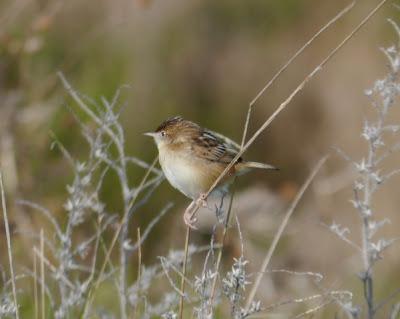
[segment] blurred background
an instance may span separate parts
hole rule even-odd
[[[141,0],[88,1],[2,0],[0,4],[0,162],[4,177],[12,226],[16,265],[31,264],[31,241],[18,232],[37,232],[43,224],[34,213],[16,205],[14,200],[22,198],[35,201],[52,210],[62,220],[64,212],[62,205],[66,197],[65,185],[71,181],[72,173],[60,151],[50,149],[52,131],[71,153],[79,159],[85,146],[76,121],[67,106],[72,103],[56,75],[61,70],[75,88],[94,99],[111,98],[118,88],[126,84],[122,99],[125,103],[122,120],[127,136],[127,152],[151,163],[157,149],[142,133],[153,129],[167,117],[179,115],[240,141],[249,102],[285,62],[323,25],[347,5],[349,1],[273,0],[221,0],[163,1]],[[362,287],[356,273],[361,270],[361,261],[351,248],[331,234],[322,224],[333,220],[354,230],[349,236],[358,242],[360,237],[358,216],[350,202],[355,173],[343,159],[331,150],[333,146],[339,147],[356,159],[364,155],[366,145],[360,136],[364,119],[370,115],[370,105],[363,92],[387,72],[386,61],[379,47],[398,42],[387,17],[399,22],[400,14],[391,1],[356,35],[256,141],[246,154],[246,158],[269,163],[282,169],[278,172],[250,173],[237,181],[234,208],[241,222],[245,245],[245,257],[250,260],[249,270],[257,270],[287,207],[314,164],[327,152],[333,154],[304,198],[291,221],[272,261],[271,268],[319,272],[325,275],[324,287],[353,290],[360,299]],[[250,134],[259,127],[294,88],[367,13],[378,1],[364,0],[319,39],[257,102],[250,124]],[[143,259],[145,264],[156,263],[158,255],[166,255],[170,248],[181,248],[184,239],[182,213],[189,201],[165,182],[156,191],[152,200],[137,213],[132,223],[133,237],[137,226],[145,227],[167,201],[173,200],[175,207],[156,228],[145,244]],[[316,287],[305,278],[289,278],[283,275],[266,276],[259,296],[268,303],[303,296]],[[399,180],[395,178],[378,193],[375,202],[377,215],[392,220],[382,231],[383,236],[398,236],[400,199],[398,193]],[[398,246],[387,251],[376,269],[376,291],[378,296],[399,287],[400,256]],[[200,215],[200,231],[194,235],[193,242],[200,245],[208,243],[211,226],[215,221],[213,214]],[[118,212],[121,198],[115,187],[115,180],[108,179],[103,192],[103,198],[110,210]],[[225,258],[226,266],[239,254],[237,235],[234,231],[229,238]],[[4,228],[0,226],[0,260],[5,262]],[[142,169],[132,169],[132,183],[138,183],[144,174]],[[399,158],[394,154],[387,168],[398,166]],[[398,123],[400,113],[395,111],[391,120]]]

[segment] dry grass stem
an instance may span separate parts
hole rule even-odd
[[[142,259],[141,242],[141,236],[140,227],[138,227],[137,229],[137,233],[138,251],[138,268],[137,281],[140,282],[141,274]]]
[[[218,277],[220,265],[222,258],[222,254],[229,225],[230,224],[232,207],[234,195],[234,188],[233,187],[232,192],[228,208],[227,214],[224,225],[222,238],[221,241],[221,247],[219,248],[216,265],[215,268],[215,272],[218,274],[214,277],[211,290],[210,300],[210,303],[213,304],[213,301],[215,296],[216,288]],[[234,187],[235,183],[233,186]]]
[[[16,319],[19,319],[19,314],[17,294],[16,290],[15,275],[14,271],[12,251],[11,238],[8,218],[5,194],[3,182],[3,175],[1,171],[0,172],[0,187],[3,213],[4,223],[6,234],[7,248],[9,263],[10,273],[11,277],[12,291],[14,300],[15,308],[15,313]]]
[[[40,275],[41,281],[41,309],[42,319],[45,319],[46,314],[45,311],[45,275],[44,266],[45,262],[44,253],[44,233],[42,228],[40,231],[40,257],[40,271],[41,277]]]
[[[57,272],[57,268],[44,256],[44,241],[43,244],[43,248],[42,245],[42,240],[41,238],[40,245],[40,250],[38,250],[35,246],[34,249],[34,253],[40,258],[41,264],[41,268],[43,265],[43,275],[44,273],[44,265],[46,265],[56,276]],[[62,275],[59,275],[60,280],[62,281],[68,286],[73,289],[75,287],[74,285],[69,279]],[[42,268],[41,271],[42,273]]]
[[[285,215],[285,216],[271,244],[260,269],[250,292],[247,300],[246,307],[248,309],[253,301],[262,278],[267,269],[268,265],[280,239],[285,228],[289,220],[302,197],[309,186],[320,169],[326,161],[327,157],[328,156],[324,156],[317,164],[305,182],[300,189],[296,196]]]
[[[252,109],[255,104],[259,99],[267,90],[279,77],[296,59],[300,54],[304,52],[306,48],[307,48],[325,31],[336,22],[350,11],[355,5],[355,1],[354,1],[341,11],[333,18],[326,24],[316,33],[295,53],[274,75],[270,80],[259,92],[253,99],[249,104],[244,130],[242,136],[241,147],[243,147],[245,142],[248,130]]]
[[[38,277],[37,272],[37,258],[35,252],[33,255],[33,269],[34,277],[33,275],[34,293],[34,307],[35,319],[38,319],[39,317],[38,295],[38,291],[37,280]]]
[[[187,225],[186,229],[185,244],[184,251],[184,255],[182,268],[182,272],[180,289],[181,293],[179,303],[179,318],[181,319],[183,318],[183,314],[185,287],[187,264],[189,246],[191,230]]]
[[[331,303],[332,303],[332,300],[327,301],[321,303],[321,304],[310,309],[291,318],[295,319],[299,319],[307,316],[308,317],[309,317],[316,312],[322,309]]]
[[[323,68],[340,50],[371,18],[388,0],[382,0],[340,43],[324,58],[320,64],[311,71],[288,97],[284,100],[274,112],[261,126],[246,143],[244,143],[250,117],[251,107],[266,90],[269,86],[269,84],[256,96],[250,104],[249,110],[246,121],[242,141],[242,146],[240,150],[215,181],[205,195],[206,199],[236,162],[258,137],[275,119],[289,104],[298,93],[303,90],[307,83],[317,75]],[[185,254],[183,264],[183,268],[186,273],[187,251],[190,235],[190,229],[187,229],[185,243]],[[253,299],[259,283],[255,284],[246,305],[247,311]],[[332,23],[349,11],[353,5],[348,6],[334,18]],[[179,318],[181,319],[183,315],[183,298],[181,295],[179,310]],[[185,276],[182,276],[181,288],[184,288],[185,282]],[[199,208],[199,205],[197,203],[193,210],[194,215]],[[326,159],[322,159],[317,166],[318,169]],[[259,276],[258,282],[260,281],[262,276],[262,272]],[[316,174],[317,170],[312,172]],[[269,260],[265,263],[268,264]],[[182,292],[185,289],[181,289]]]
[[[140,297],[140,290],[141,274],[142,260],[141,241],[141,234],[140,227],[138,227],[137,230],[137,235],[138,253],[138,265],[137,282],[139,286],[138,287],[138,301]],[[139,305],[137,304],[135,307],[134,314],[134,318],[138,318]]]
[[[370,11],[368,15],[345,37],[343,41],[338,44],[326,57],[322,62],[315,67],[312,72],[310,72],[296,88],[279,106],[274,112],[261,126],[245,144],[233,159],[215,181],[205,195],[207,198],[210,194],[216,187],[222,179],[233,166],[236,162],[243,154],[254,142],[257,138],[275,119],[289,104],[298,93],[303,90],[307,83],[317,75],[323,68],[340,50],[378,11],[388,0],[382,0],[374,9]],[[198,204],[194,207],[194,211],[196,211],[200,208]]]

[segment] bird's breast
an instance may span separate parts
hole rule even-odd
[[[188,156],[182,152],[175,152],[163,151],[162,148],[159,152],[159,158],[160,164],[167,179],[172,186],[180,191],[189,198],[194,199],[198,198],[199,195],[206,192],[213,182],[213,178],[214,174],[210,174],[209,168],[207,168],[207,164],[195,158]]]

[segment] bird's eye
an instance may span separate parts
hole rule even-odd
[[[163,137],[167,136],[166,135],[165,131],[161,131],[161,136]]]

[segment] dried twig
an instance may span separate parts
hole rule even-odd
[[[215,268],[215,272],[218,274],[214,277],[211,290],[210,301],[211,306],[213,304],[213,300],[215,296],[217,280],[218,280],[219,269],[222,258],[222,254],[225,243],[227,232],[231,218],[231,213],[234,195],[234,188],[233,188],[226,217],[221,241],[221,246],[218,252],[216,265]]]
[[[249,104],[248,111],[246,118],[246,120],[242,137],[241,146],[243,148],[245,141],[247,135],[251,114],[253,107],[258,100],[277,79],[301,53],[303,53],[305,49],[309,47],[320,35],[341,18],[347,13],[354,7],[355,1],[354,1],[341,11],[333,18],[326,24],[305,43],[274,75],[270,80],[259,92],[253,99]]]
[[[57,268],[45,257],[44,252],[44,238],[41,234],[40,249],[39,251],[35,246],[34,248],[34,252],[39,258],[41,263],[40,268],[41,266],[41,270],[42,287],[44,286],[43,283],[45,282],[45,278],[44,265],[45,265],[55,274],[57,274]],[[67,286],[71,288],[75,288],[74,284],[66,277],[63,275],[59,275],[60,280],[62,280]],[[41,229],[41,233],[42,235],[42,231]]]
[[[183,317],[184,296],[185,288],[185,280],[187,265],[188,253],[190,237],[191,229],[187,225],[186,230],[185,243],[184,252],[184,256],[182,268],[182,273],[180,289],[181,292],[179,304],[179,318],[182,319]]]
[[[38,295],[37,276],[37,258],[35,252],[33,255],[33,269],[34,277],[33,275],[34,289],[34,303],[35,319],[38,319],[39,317],[38,299]]]
[[[8,217],[7,212],[7,208],[6,204],[4,187],[3,182],[3,175],[1,171],[0,172],[0,186],[2,205],[3,214],[4,218],[4,222],[6,234],[7,248],[9,263],[11,279],[12,289],[15,307],[15,311],[16,319],[19,319],[19,313],[16,288],[15,280],[15,276],[13,264],[12,248],[11,243],[11,238]]]
[[[136,280],[138,284],[138,297],[140,293],[141,272],[142,262],[141,239],[141,236],[140,227],[138,227],[137,230],[137,234],[138,252],[138,267],[137,280]],[[138,303],[135,307],[134,316],[134,318],[138,318],[138,314],[139,308]]]
[[[344,39],[344,40],[331,51],[322,62],[315,67],[313,71],[309,73],[290,95],[283,101],[275,111],[261,126],[246,143],[244,143],[250,116],[251,108],[250,106],[249,109],[244,130],[241,149],[215,181],[205,195],[206,199],[217,186],[227,173],[248,148],[252,145],[255,140],[272,122],[289,104],[293,99],[305,86],[309,81],[315,77],[317,73],[321,71],[323,68],[340,50],[372,17],[388,0],[382,0]],[[183,268],[186,272],[187,254],[187,248],[190,236],[190,229],[187,228],[185,243],[185,256],[183,264]],[[179,314],[179,318],[182,318],[183,312],[183,298],[181,298]],[[197,203],[193,210],[194,215],[200,207]],[[269,86],[268,83],[259,95],[261,96]],[[347,8],[339,14],[338,17],[342,16],[347,12]],[[181,283],[184,288],[184,276]],[[247,304],[247,308],[252,303],[251,302]],[[260,97],[256,96],[255,101]],[[250,104],[252,105],[256,102]],[[249,298],[250,300],[254,298]]]
[[[332,300],[327,300],[329,301],[325,301],[314,307],[304,312],[299,314],[294,317],[291,317],[294,319],[298,319],[307,316],[309,316],[314,313],[325,307],[331,303],[332,303]]]
[[[232,167],[243,154],[254,142],[258,137],[275,119],[289,104],[298,93],[303,90],[307,83],[318,74],[323,68],[343,47],[378,11],[388,0],[382,0],[346,37],[321,61],[303,80],[292,92],[279,106],[273,113],[259,128],[243,146],[241,149],[215,181],[205,195],[205,197],[208,197]],[[199,203],[193,208],[194,214],[199,208]]]
[[[284,218],[278,230],[264,259],[263,263],[250,292],[246,305],[247,311],[254,299],[254,298],[261,281],[263,275],[267,269],[269,263],[277,245],[286,226],[290,218],[306,190],[328,157],[326,156],[317,163],[317,164],[297,194],[291,205],[286,213]]]
[[[45,261],[44,254],[44,238],[43,229],[41,229],[40,232],[40,258],[41,256],[40,263],[41,283],[41,309],[42,319],[45,319],[45,278],[44,265]]]

